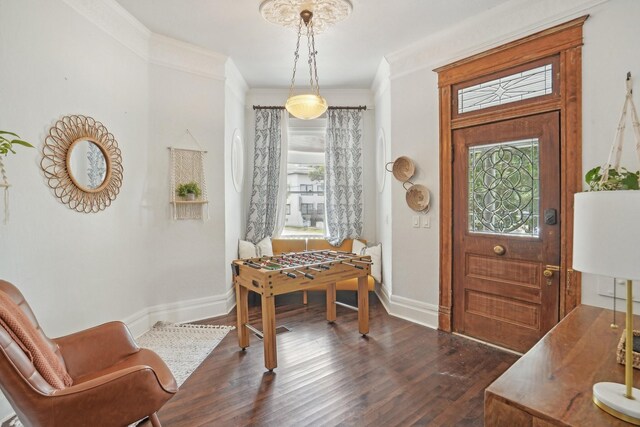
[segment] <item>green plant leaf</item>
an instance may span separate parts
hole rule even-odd
[[[624,187],[625,187],[630,190],[638,190],[639,188],[638,177],[635,173],[630,173],[624,177],[621,181]]]
[[[600,171],[600,166],[599,166],[589,170],[585,176],[585,180],[588,184],[589,183],[593,182],[596,178],[599,179]]]
[[[31,144],[25,141],[17,139],[15,139],[11,141],[11,144],[16,144],[21,145],[27,147],[33,148],[35,147]]]
[[[19,135],[15,134],[16,133],[5,131],[1,131],[0,129],[0,134],[6,134],[14,136],[17,138],[19,138]]]

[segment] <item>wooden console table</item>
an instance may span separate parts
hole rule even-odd
[[[624,313],[617,315],[618,329],[611,329],[612,311],[595,307],[580,305],[510,368],[485,390],[485,426],[529,426],[536,427],[559,426],[618,426],[629,425],[599,409],[592,401],[592,387],[594,383],[605,381],[624,383],[624,366],[616,362],[615,350],[624,328]],[[634,370],[634,387],[640,387],[640,372]],[[640,317],[634,316],[634,327],[640,329]]]

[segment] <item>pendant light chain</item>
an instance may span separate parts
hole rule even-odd
[[[328,107],[327,101],[320,95],[316,57],[315,40],[313,16],[313,12],[306,9],[300,12],[300,19],[298,23],[298,34],[294,62],[293,73],[289,93],[289,97],[286,101],[285,108],[291,116],[299,119],[308,120],[315,119],[325,113]],[[304,24],[306,32],[309,72],[309,79],[310,91],[294,96],[295,83],[295,79],[297,71],[297,64],[299,57],[300,42],[302,35],[302,25]]]
[[[297,62],[299,58],[299,49],[302,30],[303,19],[300,17],[298,29],[297,43],[294,55],[294,63],[289,95],[290,98],[293,94],[295,83],[295,79],[297,68]]]
[[[311,20],[308,25],[310,28],[310,61],[313,60],[313,69],[314,75],[311,79],[311,89],[314,90],[313,81],[314,76],[315,78],[315,91],[316,95],[320,96],[319,85],[316,58],[317,52],[315,48],[315,40],[313,26],[313,20]],[[310,73],[311,75],[311,68]]]

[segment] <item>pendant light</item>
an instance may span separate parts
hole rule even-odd
[[[328,107],[326,100],[320,95],[316,59],[316,55],[313,22],[313,13],[306,9],[301,12],[298,27],[298,32],[296,48],[294,56],[294,62],[292,78],[288,98],[285,105],[286,110],[292,115],[297,118],[305,120],[309,120],[314,119],[324,114]],[[308,60],[310,80],[310,92],[298,95],[293,95],[297,65],[299,54],[300,41],[303,30],[303,24],[305,28],[308,50]]]

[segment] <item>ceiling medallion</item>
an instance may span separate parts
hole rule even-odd
[[[301,10],[308,10],[313,13],[314,29],[315,33],[319,33],[328,27],[347,18],[352,11],[353,7],[351,0],[264,0],[260,5],[260,12],[264,19],[272,23],[298,30],[300,15]]]

